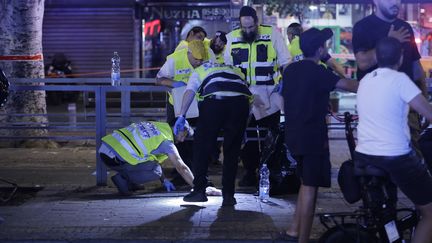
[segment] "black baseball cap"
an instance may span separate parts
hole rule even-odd
[[[320,30],[316,28],[311,28],[303,32],[300,36],[300,47],[305,57],[313,56],[318,49],[329,39],[333,36],[333,31],[329,28],[325,28],[321,30]]]

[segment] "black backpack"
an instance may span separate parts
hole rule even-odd
[[[273,195],[293,194],[298,193],[301,184],[296,172],[297,165],[296,162],[285,145],[284,140],[284,123],[280,123],[277,129],[269,130],[264,141],[264,147],[262,153],[261,165],[262,164],[266,163],[270,171],[270,195],[275,196]]]

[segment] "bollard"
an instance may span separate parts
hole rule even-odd
[[[68,105],[68,109],[69,125],[75,127],[76,127],[77,123],[77,118],[76,107],[76,103],[69,103]]]

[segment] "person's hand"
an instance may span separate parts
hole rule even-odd
[[[179,81],[174,81],[172,84],[173,88],[178,88],[179,87],[186,86],[186,83]]]
[[[168,180],[169,179],[164,179],[163,184],[163,185],[167,191],[168,192],[175,191],[176,189],[173,183]]]
[[[259,95],[254,94],[253,96],[254,100],[253,98],[253,102],[252,104],[257,107],[264,107],[265,105],[265,104]]]
[[[185,124],[186,124],[186,120],[184,116],[179,116],[176,121],[174,127],[174,134],[177,135],[183,130],[184,130]]]
[[[394,25],[391,25],[388,33],[388,37],[392,37],[397,39],[401,43],[405,42],[409,42],[410,40],[410,34],[409,30],[403,27],[401,27],[397,30],[396,31]]]
[[[272,93],[276,93],[281,94],[282,90],[282,83],[279,83],[275,85],[274,88],[271,93],[272,95]]]

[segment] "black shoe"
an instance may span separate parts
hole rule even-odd
[[[128,184],[128,189],[133,192],[141,190],[145,190],[145,186],[141,184],[131,183]]]
[[[223,199],[222,206],[233,206],[237,204],[237,202],[235,198],[236,197],[230,196],[225,197]]]
[[[206,196],[205,192],[201,191],[193,191],[183,197],[183,201],[188,202],[207,202],[208,200],[207,196]]]
[[[253,176],[251,175],[246,174],[238,183],[238,186],[243,187],[251,187],[256,186],[258,181],[257,180],[256,176],[254,174]]]
[[[131,195],[131,192],[129,190],[128,184],[127,180],[120,175],[121,174],[116,174],[116,175],[111,177],[111,179],[114,184],[117,188],[119,193],[122,195],[126,196]]]

